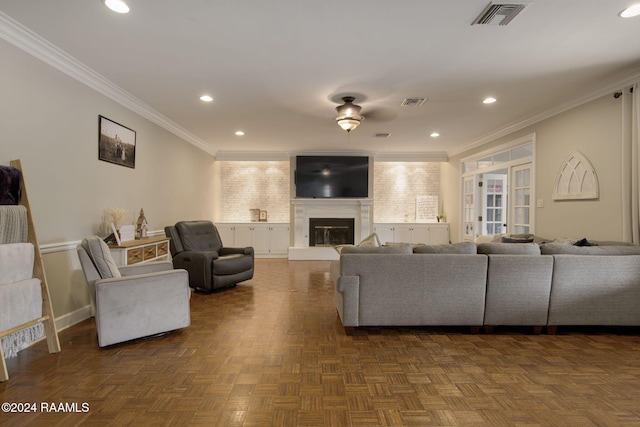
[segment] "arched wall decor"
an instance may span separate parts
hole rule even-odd
[[[576,151],[572,151],[567,157],[559,169],[556,175],[554,189],[552,196],[553,200],[586,200],[599,198],[599,186],[596,173],[591,163],[584,155]]]

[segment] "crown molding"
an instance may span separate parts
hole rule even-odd
[[[215,156],[215,161],[288,161],[290,157],[289,153],[285,152],[248,152],[226,151],[218,151]]]
[[[374,158],[376,162],[448,162],[448,156],[446,152],[433,152],[424,152],[390,153],[376,153]]]
[[[181,139],[212,155],[216,154],[205,142],[123,89],[92,69],[77,60],[70,55],[9,16],[0,10],[0,38],[51,66],[92,89],[116,102],[172,133]]]
[[[640,80],[640,68],[635,68],[618,76],[614,82],[587,94],[581,97],[565,103],[541,113],[523,120],[512,123],[483,137],[475,140],[449,153],[450,156],[457,155],[498,139],[557,115],[577,107],[604,96],[608,95],[621,89],[632,85]]]

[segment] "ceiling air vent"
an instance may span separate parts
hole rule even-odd
[[[376,133],[372,136],[375,138],[388,138],[390,135],[390,133]]]
[[[420,106],[424,104],[426,102],[427,98],[419,97],[415,97],[413,98],[407,98],[402,101],[401,106]]]
[[[498,4],[490,3],[477,18],[473,21],[472,25],[507,25],[526,7],[527,3],[510,3]]]

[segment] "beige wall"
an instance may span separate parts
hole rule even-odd
[[[7,43],[0,41],[0,91],[2,98],[0,105],[0,164],[8,165],[10,159],[22,159],[40,245],[54,249],[45,250],[44,260],[56,317],[65,316],[84,308],[89,302],[73,244],[84,237],[99,232],[102,214],[105,208],[121,207],[137,213],[143,206],[151,230],[161,230],[164,226],[183,219],[213,218],[214,158],[156,125]],[[102,115],[137,131],[135,170],[98,160],[98,115]]]
[[[512,141],[529,134],[536,133],[536,200],[542,199],[544,206],[535,210],[535,233],[546,238],[566,237],[599,240],[624,240],[622,224],[622,175],[621,171],[622,153],[622,100],[608,95],[545,120],[512,134],[472,150],[451,157],[449,163],[442,166],[442,184],[444,208],[452,225],[452,241],[460,241],[460,160],[475,153]],[[600,196],[598,200],[567,201],[552,201],[552,195],[556,173],[571,151],[579,151],[590,160],[596,171],[599,182]]]

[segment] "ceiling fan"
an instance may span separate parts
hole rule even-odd
[[[375,109],[370,111],[365,114],[361,114],[362,106],[353,103],[357,98],[353,96],[341,96],[343,104],[335,108],[338,114],[336,118],[337,124],[345,131],[350,132],[357,128],[365,118],[380,121],[386,121],[394,119],[397,117],[397,112],[389,110]]]
[[[360,125],[364,118],[360,113],[361,109],[361,106],[354,104],[355,97],[350,96],[341,97],[344,103],[336,108],[338,115],[336,119],[337,124],[345,131],[350,132]]]

